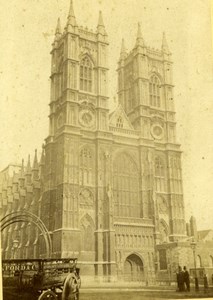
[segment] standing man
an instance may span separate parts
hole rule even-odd
[[[184,291],[184,271],[183,273],[182,268],[180,265],[178,268],[177,279],[178,292],[179,291],[181,292]]]
[[[183,269],[184,269],[184,283],[186,286],[186,290],[189,291],[190,291],[190,280],[189,273],[186,267],[185,265]]]

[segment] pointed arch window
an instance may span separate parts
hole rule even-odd
[[[119,128],[123,128],[123,121],[122,117],[119,116],[117,119],[116,126],[117,127]]]
[[[139,191],[139,176],[136,164],[133,161],[129,156],[124,153],[118,155],[114,161],[113,166],[113,188],[114,208],[114,212],[115,216],[124,217],[129,218],[127,217],[140,218],[141,216],[141,209]]]
[[[165,166],[163,161],[160,157],[156,157],[155,162],[155,185],[156,191],[160,192],[164,192],[165,190]]]
[[[150,80],[149,87],[150,101],[150,105],[154,107],[161,107],[161,99],[160,95],[161,91],[161,84],[159,78],[155,75],[153,75]]]
[[[91,61],[88,57],[85,57],[81,60],[80,65],[80,90],[86,91],[88,92],[92,92],[92,69],[93,69]]]

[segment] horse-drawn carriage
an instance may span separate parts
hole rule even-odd
[[[77,263],[77,259],[28,259],[24,260],[20,259],[14,260],[3,260],[2,264],[3,284],[3,288],[16,288],[19,294],[24,293],[28,293],[32,295],[31,299],[46,300],[52,300],[59,299],[68,300],[72,299],[76,300],[79,299],[80,279],[79,269],[76,267]]]

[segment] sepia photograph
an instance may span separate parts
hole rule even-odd
[[[12,0],[2,1],[0,15],[1,46],[0,51],[0,282],[0,299],[9,300],[123,300],[196,299],[213,298],[213,80],[213,0]]]

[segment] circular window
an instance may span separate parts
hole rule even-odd
[[[151,132],[152,136],[156,139],[160,139],[159,140],[163,138],[164,134],[164,132],[163,128],[159,125],[153,125],[151,128]]]

